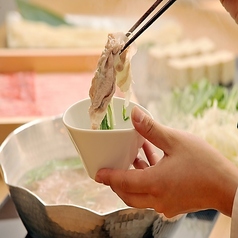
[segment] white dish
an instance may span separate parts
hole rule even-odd
[[[122,116],[122,111],[124,102],[123,98],[114,97],[113,102],[115,122],[115,129],[111,130],[92,130],[88,110],[92,101],[88,98],[78,102],[69,107],[65,112],[63,116],[63,121],[69,132],[71,138],[76,148],[82,159],[85,168],[90,177],[94,179],[98,170],[102,168],[107,168],[128,169],[133,162],[137,155],[139,150],[144,143],[144,139],[134,128],[130,118],[126,122]],[[146,113],[151,116],[151,114],[143,107],[133,102],[129,102],[126,112],[127,116],[131,117],[131,111],[134,106],[141,108]]]

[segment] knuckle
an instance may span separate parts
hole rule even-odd
[[[120,184],[121,190],[125,192],[127,191],[129,187],[127,178],[124,176],[123,176]]]
[[[148,117],[145,118],[146,121],[145,122],[146,128],[145,126],[146,129],[145,134],[148,134],[146,135],[151,136],[152,135],[154,130],[152,129],[156,126],[154,126],[155,123],[153,119],[148,116]]]

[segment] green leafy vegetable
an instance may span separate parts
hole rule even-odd
[[[236,85],[234,85],[231,90],[230,90],[228,95],[227,98],[225,106],[225,109],[229,111],[235,111],[237,110],[238,112],[238,86]]]
[[[29,1],[25,0],[16,0],[17,5],[20,13],[22,17],[28,20],[42,22],[44,22],[50,25],[55,26],[66,25],[70,25],[70,24],[66,22],[62,16],[54,12],[44,8],[36,5],[37,4],[30,3]]]
[[[219,151],[227,158],[238,166],[238,134],[236,130],[238,114],[238,86],[235,84],[230,88],[215,84],[205,80],[195,82],[188,85],[184,88],[170,91],[161,92],[160,100],[152,101],[148,104],[148,110],[152,112],[154,118],[162,123],[174,128],[185,130],[202,138]]]
[[[213,84],[205,79],[201,81],[195,82],[187,86],[183,89],[178,89],[174,90],[172,102],[173,102],[173,107],[177,107],[179,111],[181,111],[187,114],[191,114],[195,116],[203,115],[204,111],[214,105],[216,102],[219,108],[231,111],[235,111],[238,110],[238,88],[235,84],[232,89],[222,86]]]
[[[62,160],[52,160],[47,162],[42,166],[31,170],[24,175],[24,183],[25,185],[30,184],[35,181],[42,180],[47,177],[56,170],[69,169],[73,169],[82,168],[83,166],[79,157],[73,157],[75,158],[70,158]]]

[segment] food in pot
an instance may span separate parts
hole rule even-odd
[[[24,174],[22,178],[19,180],[18,185],[30,190],[47,204],[55,204],[59,205],[66,204],[77,205],[94,211],[101,214],[113,211],[121,208],[128,207],[123,202],[110,188],[96,182],[88,177],[79,158],[75,157],[76,158],[68,158],[61,160],[54,160],[48,161],[41,166],[33,169]]]

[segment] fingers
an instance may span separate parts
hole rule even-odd
[[[135,128],[141,135],[153,144],[164,151],[165,153],[169,153],[171,150],[174,143],[174,138],[173,138],[175,134],[173,132],[170,128],[163,126],[158,123],[157,123],[149,116],[142,111],[137,107],[134,107],[131,114],[132,121]]]
[[[147,161],[142,160],[144,159],[136,158],[133,163],[133,166],[137,169],[144,169],[149,167],[149,165],[145,162]]]
[[[154,208],[155,200],[155,198],[149,194],[142,194],[134,193],[130,194],[121,192],[123,191],[117,190],[119,191],[115,191],[120,198],[125,202],[125,204],[131,207],[135,207],[140,209],[149,208]]]
[[[129,206],[139,208],[154,208],[159,212],[163,210],[160,208],[160,204],[155,196],[150,190],[151,185],[152,177],[154,177],[153,173],[147,172],[152,167],[148,167],[150,168],[135,170],[126,170],[128,171],[121,170],[103,169],[99,170],[96,176],[95,180],[111,187],[111,189]]]
[[[147,158],[149,163],[150,163],[151,166],[155,165],[159,160],[160,159],[158,155],[155,152],[153,147],[152,144],[151,145],[148,141],[145,141],[144,145],[143,143],[143,149]]]
[[[220,0],[225,9],[229,12],[231,16],[236,22],[237,24],[238,22],[238,4],[237,0]]]
[[[160,157],[155,153],[153,145],[150,142],[146,141],[145,142],[142,148],[143,148],[145,155],[149,163],[149,164],[144,160],[140,154],[138,156],[134,161],[133,164],[136,169],[144,169],[154,165],[159,161]]]
[[[150,194],[140,193],[123,193],[123,192],[119,190],[115,190],[115,191],[117,194],[125,203],[127,205],[130,207],[135,207],[139,209],[151,208],[158,212],[159,213],[164,214],[167,218],[171,218],[181,213],[177,210],[179,209],[171,209],[171,207],[167,205],[168,201],[167,200],[165,205],[163,202],[164,201]]]
[[[151,183],[153,177],[153,173],[147,171],[152,167],[148,167],[150,168],[142,169],[134,169],[126,171],[122,170],[102,169],[97,172],[95,180],[98,182],[111,186],[111,188],[115,191],[120,191],[124,193],[137,193],[135,194],[143,193],[147,193]]]
[[[155,176],[153,171],[147,172],[153,167],[149,167],[144,170],[141,169],[137,170],[129,170],[127,171],[119,170],[103,169],[99,170],[96,176],[96,181],[104,183],[105,185],[109,185],[114,192],[129,206],[139,208],[152,208],[159,212],[165,212],[166,205],[162,203],[164,199],[158,199],[163,197],[163,192],[159,192],[154,186],[151,187],[152,180]]]

